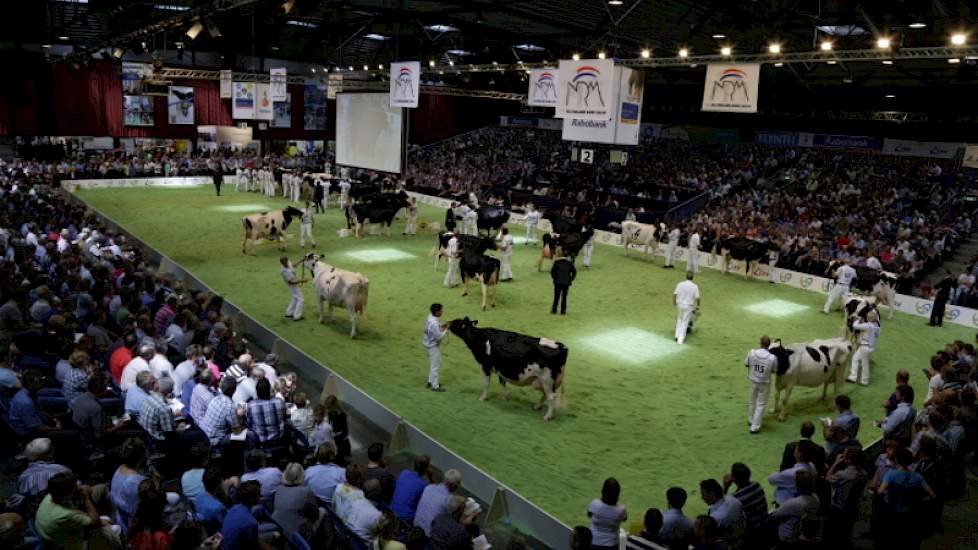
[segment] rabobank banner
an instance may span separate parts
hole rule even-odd
[[[812,141],[812,146],[850,149],[873,150],[881,150],[883,144],[880,138],[861,136],[814,134]]]
[[[953,159],[960,158],[962,151],[965,147],[964,143],[941,142],[926,142],[906,140],[884,139],[882,153],[884,154],[902,156],[923,157],[930,158]]]
[[[556,119],[547,119],[528,117],[500,116],[500,125],[506,127],[537,128],[547,130],[561,130],[561,121]]]
[[[644,93],[644,73],[625,67],[613,67],[618,85],[614,87],[612,97],[616,103],[613,119],[603,120],[568,118],[563,119],[562,140],[625,145],[637,145],[640,139],[642,98]]]

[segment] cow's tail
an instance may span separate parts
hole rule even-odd
[[[354,309],[355,313],[359,313],[365,321],[367,318],[366,307],[367,303],[369,286],[369,282],[365,278],[362,282],[357,284],[357,287],[355,291],[355,296]]]

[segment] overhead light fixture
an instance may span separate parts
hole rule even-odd
[[[602,51],[598,53],[598,58],[601,59],[605,59],[606,57],[606,53]]]
[[[643,49],[641,52],[641,57],[646,59],[650,58],[652,52],[648,49]]]
[[[314,75],[317,71],[318,70],[314,67],[313,68],[312,66],[311,71]]]
[[[294,9],[295,5],[295,0],[288,0],[282,4],[281,8],[286,15],[288,15]]]
[[[445,52],[452,55],[461,56],[468,56],[473,55],[472,52],[466,51],[468,50],[458,49],[450,49],[452,50],[448,50]]]
[[[449,32],[456,32],[460,29],[450,25],[436,24],[434,25],[430,25],[423,27],[427,30],[444,33]]]
[[[369,66],[365,64],[363,67],[364,72],[365,71],[369,71]]]
[[[882,63],[884,65],[893,65],[894,62],[891,60],[883,60]]]
[[[820,44],[820,49],[823,51],[831,51],[833,48],[833,44],[831,41],[825,40],[827,41],[822,41]]]
[[[285,22],[288,24],[294,26],[302,27],[307,28],[317,28],[317,24],[306,21],[290,19]]]
[[[960,63],[960,58],[950,58],[946,61],[950,64],[956,64]]]
[[[354,72],[354,68],[352,65],[348,67],[348,70],[352,72],[353,70]]]
[[[220,30],[214,22],[214,21],[208,19],[206,22],[209,35],[213,38],[219,38],[223,35]]]
[[[448,66],[454,66],[454,62],[453,60],[449,60],[448,64],[450,65]]]
[[[951,35],[950,40],[951,44],[955,46],[964,46],[967,41],[967,35],[963,33],[956,33]]]
[[[387,36],[379,34],[373,33],[368,33],[363,36],[364,39],[372,40],[377,41],[386,41],[390,39]]]
[[[724,56],[730,56],[732,53],[732,48],[729,46],[725,46],[721,48],[721,54]]]
[[[889,49],[891,46],[891,39],[887,37],[879,37],[876,43],[878,49]]]
[[[774,67],[781,68],[779,67],[783,67],[784,63],[782,62],[778,62],[774,64]]]
[[[689,50],[686,48],[681,48],[678,52],[678,56],[681,58],[687,58],[689,54]]]
[[[769,53],[773,54],[777,54],[781,53],[781,45],[777,43],[771,43],[768,47],[768,49]]]
[[[926,23],[920,22],[914,22],[909,24],[909,28],[914,29],[919,29],[927,27]]]
[[[51,47],[51,45],[49,44],[42,44],[42,46],[40,46],[44,49],[47,49]]]
[[[886,94],[884,97],[888,99],[892,99],[896,97],[895,94]]]
[[[430,68],[431,67],[434,67],[436,64],[435,60],[429,60],[428,64]]]
[[[620,6],[623,4],[623,0],[608,0],[608,4],[614,6]]]
[[[112,56],[113,58],[118,60],[120,59],[124,56],[125,52],[125,48],[119,47],[115,47],[112,51]]]
[[[498,66],[499,65],[498,61],[492,61],[492,63],[494,66]]]
[[[829,65],[836,65],[837,63],[838,62],[834,60],[830,60],[826,62]]]
[[[576,53],[575,52],[572,56],[572,59],[576,61],[581,59],[580,54]]]
[[[156,4],[152,7],[157,10],[172,11],[186,11],[190,9],[189,6],[173,4]]]
[[[722,39],[726,38],[726,35],[722,33],[717,33],[712,35],[712,38],[717,39]]]
[[[204,28],[202,23],[199,21],[195,21],[191,27],[185,32],[186,36],[193,40],[202,32]]]
[[[383,64],[378,64],[377,68],[379,69],[377,70],[383,70],[384,68]]]
[[[66,35],[62,35],[58,37],[60,39],[58,40],[66,41],[70,40],[70,37]]]

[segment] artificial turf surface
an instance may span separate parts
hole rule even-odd
[[[514,282],[499,284],[497,308],[480,312],[478,287],[473,285],[467,298],[441,285],[445,270],[433,272],[434,232],[423,230],[415,237],[401,236],[402,222],[395,222],[392,237],[338,238],[336,229],[346,226],[337,208],[317,217],[315,235],[327,263],[365,274],[370,280],[368,317],[357,340],[349,339],[349,322],[341,312],[332,325],[317,325],[313,289],[305,285],[306,321],[296,323],[281,316],[290,298],[278,270],[279,251],[268,242],[259,246],[256,257],[241,255],[242,215],[283,206],[285,201],[227,189],[219,199],[209,186],[179,189],[125,188],[78,191],[81,198],[187,269],[244,310],[473,463],[570,525],[586,522],[586,507],[608,475],[618,478],[633,523],[640,523],[646,507],[665,507],[665,489],[676,484],[690,492],[688,515],[706,509],[698,495],[699,480],[721,477],[735,460],[746,463],[760,479],[777,469],[784,443],[796,439],[800,422],[833,414],[816,389],[795,388],[787,422],[780,423],[771,415],[773,392],[761,434],[749,435],[746,426],[748,386],[742,360],[763,333],[788,343],[839,336],[843,315],[822,316],[823,295],[707,270],[696,278],[703,296],[702,317],[684,347],[673,343],[675,313],[670,294],[683,275],[684,263],[672,270],[614,247],[595,245],[594,266],[580,272],[569,294],[568,316],[549,314],[552,291],[549,274],[536,272],[537,246],[518,246],[513,258]],[[560,340],[570,349],[565,380],[568,405],[548,424],[531,407],[540,393],[514,387],[505,402],[494,379],[490,401],[478,402],[482,373],[463,343],[452,335],[443,347],[441,380],[448,392],[426,392],[427,356],[419,342],[429,304],[436,301],[445,304],[445,319],[468,316],[485,325]],[[920,396],[927,387],[920,370],[933,352],[955,338],[970,341],[973,332],[961,326],[927,327],[923,318],[897,314],[895,321],[884,321],[881,340],[874,355],[871,387],[844,386],[863,420],[860,438],[866,444],[880,435],[870,422],[882,416],[880,402],[892,392],[895,371],[906,367]],[[422,206],[419,220],[443,220],[443,210]],[[289,257],[299,257],[297,224],[290,229]]]

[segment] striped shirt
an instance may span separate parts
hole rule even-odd
[[[760,528],[764,522],[767,516],[767,503],[764,491],[758,482],[751,482],[746,486],[737,490],[733,496],[741,502],[742,509],[746,517],[748,528],[755,529]]]
[[[22,495],[29,496],[37,496],[47,490],[48,482],[52,477],[60,473],[71,473],[68,468],[59,464],[39,461],[35,461],[30,463],[18,478],[17,487],[17,492]]]

